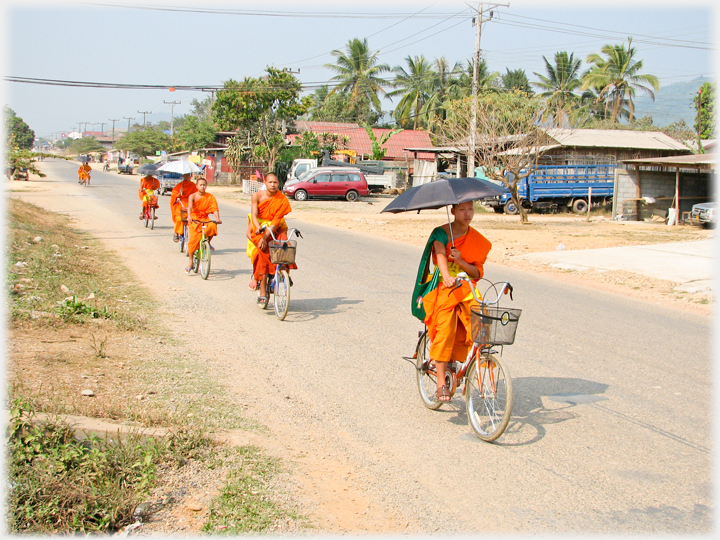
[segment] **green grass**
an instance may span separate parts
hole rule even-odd
[[[12,411],[7,440],[7,484],[6,527],[10,533],[45,534],[110,534],[135,521],[134,510],[151,497],[151,492],[162,488],[161,477],[186,474],[183,469],[219,471],[212,487],[221,489],[207,528],[223,519],[236,534],[277,531],[277,524],[300,519],[277,500],[271,485],[280,465],[255,448],[226,447],[212,441],[210,434],[217,430],[241,429],[262,431],[264,427],[242,416],[242,409],[199,356],[193,354],[164,327],[158,305],[116,255],[91,236],[70,227],[68,219],[23,202],[9,198],[7,219],[6,286],[11,338],[36,343],[38,335],[50,341],[82,342],[77,346],[69,346],[27,355],[21,367],[10,362],[6,407]],[[160,439],[145,439],[134,433],[123,442],[94,438],[77,441],[71,428],[58,417],[63,413],[118,420],[140,426],[163,426],[173,434]],[[83,398],[75,384],[82,372],[109,381],[93,399]],[[48,413],[53,420],[39,422],[38,412]],[[151,389],[148,399],[138,400],[136,395]]]

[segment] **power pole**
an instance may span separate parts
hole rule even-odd
[[[118,119],[109,119],[112,123],[112,138],[113,144],[114,146],[115,138],[115,122],[120,120]]]
[[[164,101],[164,103],[172,105],[171,106],[171,131],[170,136],[173,137],[174,135],[174,105],[177,104],[181,104],[180,100],[176,102],[174,101]]]
[[[139,113],[143,114],[143,125],[147,124],[146,123],[146,114],[152,114],[152,111],[136,111]]]
[[[123,118],[128,120],[128,128],[127,132],[129,133],[130,131],[130,121],[136,118],[134,117],[123,117]]]
[[[471,148],[467,156],[468,166],[467,176],[475,177],[475,156],[477,141],[477,103],[479,79],[479,72],[480,50],[482,23],[489,21],[494,16],[494,11],[490,11],[487,19],[482,18],[485,11],[482,3],[478,5],[476,17],[473,18],[473,23],[476,27],[475,46],[473,61],[472,98],[472,113],[470,131],[470,142]],[[507,7],[510,4],[493,4],[487,9],[489,10],[502,5]]]
[[[105,126],[106,122],[100,122],[97,124],[101,125],[101,130],[99,131],[104,132],[104,124]]]

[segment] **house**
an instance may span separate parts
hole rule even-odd
[[[547,138],[546,144],[537,149],[542,152],[540,163],[561,165],[568,164],[618,164],[624,160],[635,159],[644,159],[692,154],[692,149],[661,132],[618,130],[569,129],[557,128],[545,129]],[[467,176],[467,161],[463,149],[459,147],[448,146],[435,148],[423,147],[409,147],[404,150],[415,153],[426,152],[434,152],[437,171],[453,168],[457,176]],[[518,152],[522,149],[514,149],[509,152]],[[474,175],[478,176],[478,167]],[[416,173],[416,180],[421,180]],[[433,175],[430,170],[427,175]]]
[[[675,210],[676,222],[685,222],[685,216],[691,209],[694,204],[716,200],[713,178],[717,168],[717,155],[713,153],[621,160],[623,167],[616,168],[613,204],[613,215],[614,219],[633,220],[644,220],[656,215],[664,218],[668,216],[670,207]]]

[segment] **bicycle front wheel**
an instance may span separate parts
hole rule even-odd
[[[200,254],[199,257],[199,270],[202,278],[206,280],[209,274],[211,265],[211,252],[209,242],[206,240],[202,241],[199,249]]]
[[[495,353],[479,353],[468,369],[466,377],[465,397],[469,424],[480,439],[489,442],[493,441],[502,435],[509,422],[513,404],[513,393],[512,380],[508,371],[499,355]]]
[[[418,342],[416,350],[416,366],[417,384],[421,399],[424,405],[431,410],[437,410],[443,403],[436,398],[437,382],[437,374],[435,364],[430,358],[430,341],[426,330],[421,336]]]
[[[143,208],[143,213],[145,225],[146,229],[148,227],[150,219],[149,213],[149,209],[147,206]]]
[[[274,308],[277,318],[282,321],[286,316],[289,308],[290,294],[290,288],[288,271],[284,269],[279,269],[275,277],[274,304]]]

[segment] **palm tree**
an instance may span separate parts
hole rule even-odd
[[[371,53],[366,39],[353,38],[347,43],[345,51],[333,50],[331,54],[337,58],[335,64],[324,65],[338,74],[330,79],[339,83],[332,91],[331,94],[338,92],[346,94],[349,98],[349,106],[358,108],[360,114],[360,109],[373,107],[378,115],[383,113],[379,96],[387,94],[382,87],[388,85],[387,81],[378,76],[382,73],[390,71],[390,67],[386,64],[378,64],[378,52]]]
[[[397,66],[392,70],[396,75],[392,86],[396,89],[388,93],[388,97],[403,96],[394,111],[393,115],[400,126],[405,127],[412,125],[412,129],[417,129],[419,123],[426,124],[426,119],[422,112],[431,92],[433,80],[433,73],[430,63],[422,56],[409,57],[405,58],[408,68],[407,72],[402,66]]]
[[[521,69],[512,70],[512,71],[506,68],[506,74],[501,77],[503,86],[506,90],[511,91],[515,90],[527,93],[528,94],[533,94],[532,90],[525,71]]]
[[[634,119],[634,104],[633,99],[637,90],[647,93],[653,101],[655,97],[653,90],[657,91],[660,87],[658,78],[653,75],[640,73],[643,67],[642,60],[634,60],[635,50],[632,46],[632,38],[628,38],[627,49],[624,44],[618,45],[606,45],[600,50],[605,57],[595,54],[589,55],[586,61],[594,66],[582,77],[582,88],[600,88],[598,100],[605,102],[606,109],[609,109],[611,122],[616,122],[623,118]]]
[[[465,98],[472,95],[473,61],[469,59],[464,69],[460,69],[459,75],[451,86],[450,94],[453,100]],[[490,72],[484,59],[480,59],[478,66],[478,93],[490,91],[497,91],[499,88],[499,82],[500,76],[498,72]]]
[[[545,91],[539,95],[545,98],[548,105],[543,120],[552,119],[552,125],[558,127],[565,125],[577,106],[579,97],[574,93],[581,88],[580,72],[581,60],[575,60],[573,55],[564,51],[555,53],[555,66],[551,65],[547,58],[543,56],[546,66],[547,77],[536,72],[534,74],[539,77],[540,81],[531,84]]]
[[[451,68],[448,61],[442,56],[434,61],[433,68],[431,72],[432,78],[428,97],[423,108],[422,114],[427,118],[428,126],[430,130],[434,129],[438,120],[443,120],[448,116],[445,108],[449,93],[457,78],[460,74],[462,69],[461,64],[457,61]]]

